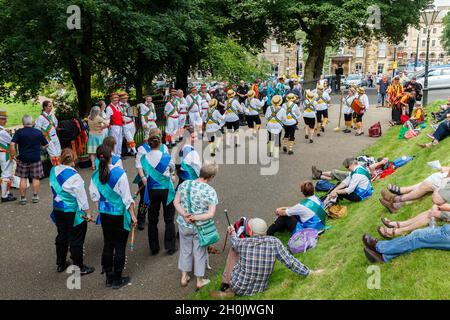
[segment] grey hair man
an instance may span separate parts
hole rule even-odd
[[[40,130],[33,128],[33,118],[29,115],[24,115],[22,118],[22,123],[24,127],[15,132],[10,145],[10,153],[12,158],[16,160],[17,164],[16,172],[16,176],[20,177],[20,193],[21,195],[20,204],[24,205],[27,203],[26,194],[27,184],[29,179],[32,179],[32,190],[33,192],[32,203],[39,203],[39,196],[40,180],[44,175],[44,173],[41,158],[41,147],[48,148],[48,142]],[[19,156],[16,155],[16,144],[18,146]]]

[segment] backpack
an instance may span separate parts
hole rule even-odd
[[[369,135],[369,137],[380,137],[382,135],[382,131],[380,122],[378,122],[371,126],[368,131]]]
[[[313,248],[317,245],[318,237],[318,232],[316,229],[308,228],[294,233],[290,239],[288,243],[288,248],[290,252],[294,254],[299,253],[304,253],[309,249]]]
[[[328,216],[333,219],[337,219],[346,217],[348,212],[346,206],[342,206],[338,204],[334,204],[328,208],[327,213]]]
[[[412,160],[413,160],[413,157],[408,156],[405,156],[398,158],[393,161],[395,167],[398,168],[406,164]]]
[[[325,180],[321,180],[316,183],[315,190],[319,192],[327,192],[333,189],[336,185]]]
[[[242,217],[233,224],[234,228],[236,232],[236,236],[239,238],[246,238],[250,237],[249,232],[250,230],[248,224],[248,219],[244,217]]]

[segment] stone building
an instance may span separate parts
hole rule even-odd
[[[259,58],[264,59],[268,61],[272,64],[272,76],[276,77],[283,76],[288,77],[292,77],[296,75],[297,53],[299,57],[299,64],[300,76],[304,66],[302,59],[303,55],[301,47],[300,45],[299,51],[296,44],[289,45],[287,46],[279,44],[275,39],[270,39],[265,42],[264,47],[264,51],[259,54]]]

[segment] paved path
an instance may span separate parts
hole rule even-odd
[[[56,274],[54,239],[57,231],[49,218],[51,207],[51,194],[47,178],[43,183],[40,203],[21,206],[17,203],[1,204],[0,223],[0,299],[182,299],[194,291],[194,283],[182,290],[179,285],[180,274],[177,268],[177,255],[170,257],[161,252],[156,258],[149,255],[146,232],[138,232],[134,253],[128,252],[128,261],[125,273],[132,277],[132,284],[120,290],[113,290],[104,288],[104,277],[100,275],[100,259],[102,248],[102,236],[100,227],[90,224],[85,244],[86,250],[85,263],[98,269],[94,274],[82,278],[82,289],[70,291],[66,287],[67,274]],[[297,131],[297,142],[294,156],[281,155],[279,174],[271,176],[261,176],[259,165],[221,165],[219,173],[214,182],[220,201],[216,218],[220,230],[224,230],[226,220],[223,214],[223,209],[228,208],[232,220],[244,215],[250,217],[264,217],[269,223],[274,220],[273,211],[278,206],[292,205],[299,200],[298,182],[304,179],[310,179],[310,169],[312,164],[324,168],[334,168],[340,165],[345,157],[357,155],[360,150],[376,141],[366,136],[356,137],[352,134],[336,133],[331,130],[337,125],[338,106],[333,106],[327,131],[323,137],[316,138],[313,144],[307,143],[303,136],[303,130]],[[370,124],[380,121],[386,126],[390,111],[384,108],[372,108],[365,117],[366,131]],[[216,270],[223,265],[224,256],[213,256],[210,263]],[[125,161],[130,180],[134,177],[133,159],[129,159]],[[81,170],[82,174],[88,185],[90,170]]]

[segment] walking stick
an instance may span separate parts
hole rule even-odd
[[[228,240],[228,227],[232,225],[231,224],[228,214],[228,210],[226,208],[224,211],[227,221],[228,224],[226,234],[225,240],[222,250],[222,254],[225,251]]]
[[[340,103],[339,118],[338,125],[334,130],[335,132],[339,132],[340,130],[341,121],[342,115],[343,99],[343,91],[341,87],[341,94]]]
[[[134,247],[135,233],[135,228],[133,225],[131,232],[130,250],[132,252],[134,251]]]

